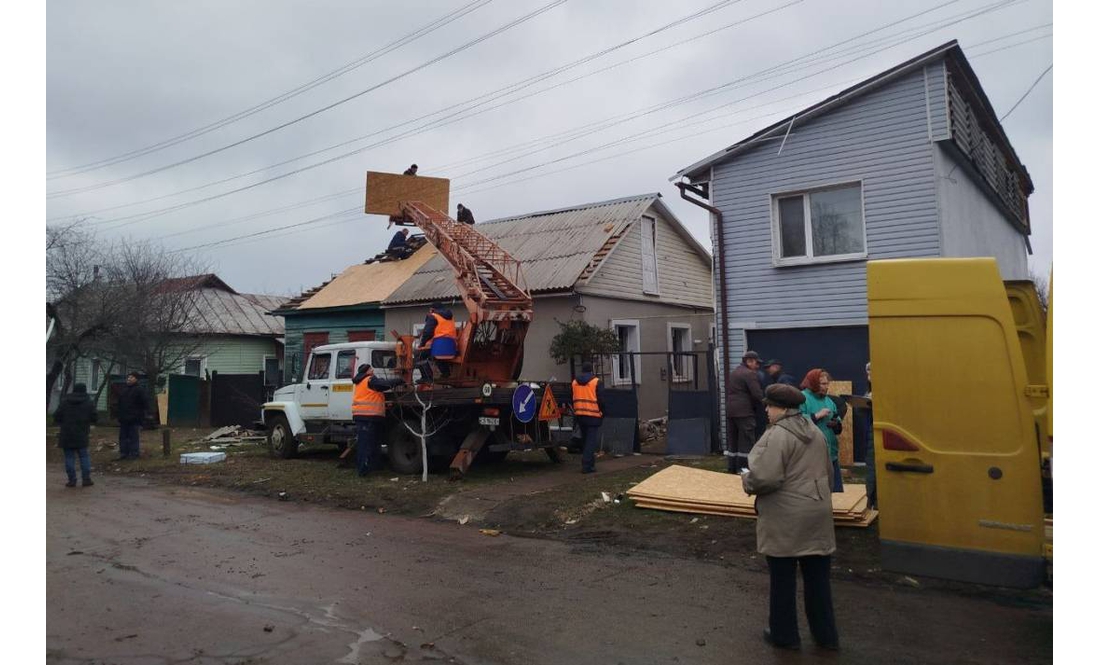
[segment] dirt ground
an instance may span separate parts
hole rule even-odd
[[[432,475],[425,484],[416,476],[401,476],[384,469],[360,479],[352,468],[337,468],[339,454],[334,446],[305,447],[295,460],[272,459],[263,443],[246,443],[224,449],[227,461],[208,465],[180,465],[179,453],[210,450],[200,439],[212,430],[172,430],[172,456],[162,457],[162,431],[143,431],[141,461],[117,462],[117,427],[97,427],[91,435],[94,473],[144,478],[174,485],[223,488],[274,499],[284,492],[288,501],[454,522],[499,530],[513,536],[556,540],[587,551],[634,551],[693,558],[724,566],[760,571],[766,565],[755,552],[755,522],[745,519],[666,512],[635,508],[624,492],[637,483],[673,462],[720,471],[725,462],[718,457],[670,462],[661,454],[660,442],[643,448],[643,455],[600,459],[596,475],[580,475],[579,455],[565,455],[562,464],[551,462],[543,452],[513,453],[501,464],[475,466],[465,480],[454,484],[441,475]],[[909,587],[990,600],[1012,606],[1046,608],[1052,604],[1051,588],[1021,591],[904,576],[880,569],[877,524],[866,529],[838,528],[833,577],[881,589]],[[61,462],[61,451],[54,447],[56,428],[47,428],[47,461]],[[859,468],[847,482],[862,482]]]

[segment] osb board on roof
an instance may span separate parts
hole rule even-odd
[[[435,256],[436,252],[431,246],[424,246],[408,258],[400,261],[380,262],[352,266],[336,277],[327,285],[300,305],[298,310],[348,306],[381,301],[388,297],[418,269]]]
[[[854,465],[853,428],[853,413],[850,407],[842,420],[843,428],[838,437],[839,464],[843,467],[850,467]],[[829,395],[850,395],[852,391],[852,381],[830,381]]]
[[[420,176],[408,176],[379,172],[367,172],[365,208],[365,213],[392,216],[401,216],[400,201],[417,201],[422,202],[440,211],[447,213],[449,209],[449,179]]]
[[[752,506],[756,498],[745,494],[739,475],[710,471],[678,465],[674,465],[655,474],[627,491],[628,496],[648,499],[680,501],[715,506],[737,507]],[[844,493],[832,493],[833,513],[849,513],[866,494],[864,485],[845,485]]]

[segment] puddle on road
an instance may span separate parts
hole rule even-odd
[[[348,645],[349,653],[335,662],[344,663],[351,665],[357,665],[359,662],[359,654],[361,646],[367,643],[381,641],[384,637],[368,627],[367,629],[358,634],[358,639]]]

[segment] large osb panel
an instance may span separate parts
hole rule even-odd
[[[314,295],[300,305],[298,310],[349,306],[382,301],[390,295],[421,267],[436,255],[436,250],[430,246],[424,246],[410,257],[401,261],[379,262],[351,266]]]
[[[446,213],[449,209],[449,179],[420,176],[408,176],[379,172],[368,172],[366,179],[365,213],[392,216],[398,216],[402,213],[398,204],[403,201],[418,201]]]

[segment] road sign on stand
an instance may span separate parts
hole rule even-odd
[[[526,384],[522,384],[513,392],[512,405],[513,413],[516,419],[523,423],[528,423],[535,417],[536,411],[536,402],[532,388]]]
[[[561,410],[549,386],[546,386],[540,408],[538,417],[540,421],[555,420],[561,418]]]

